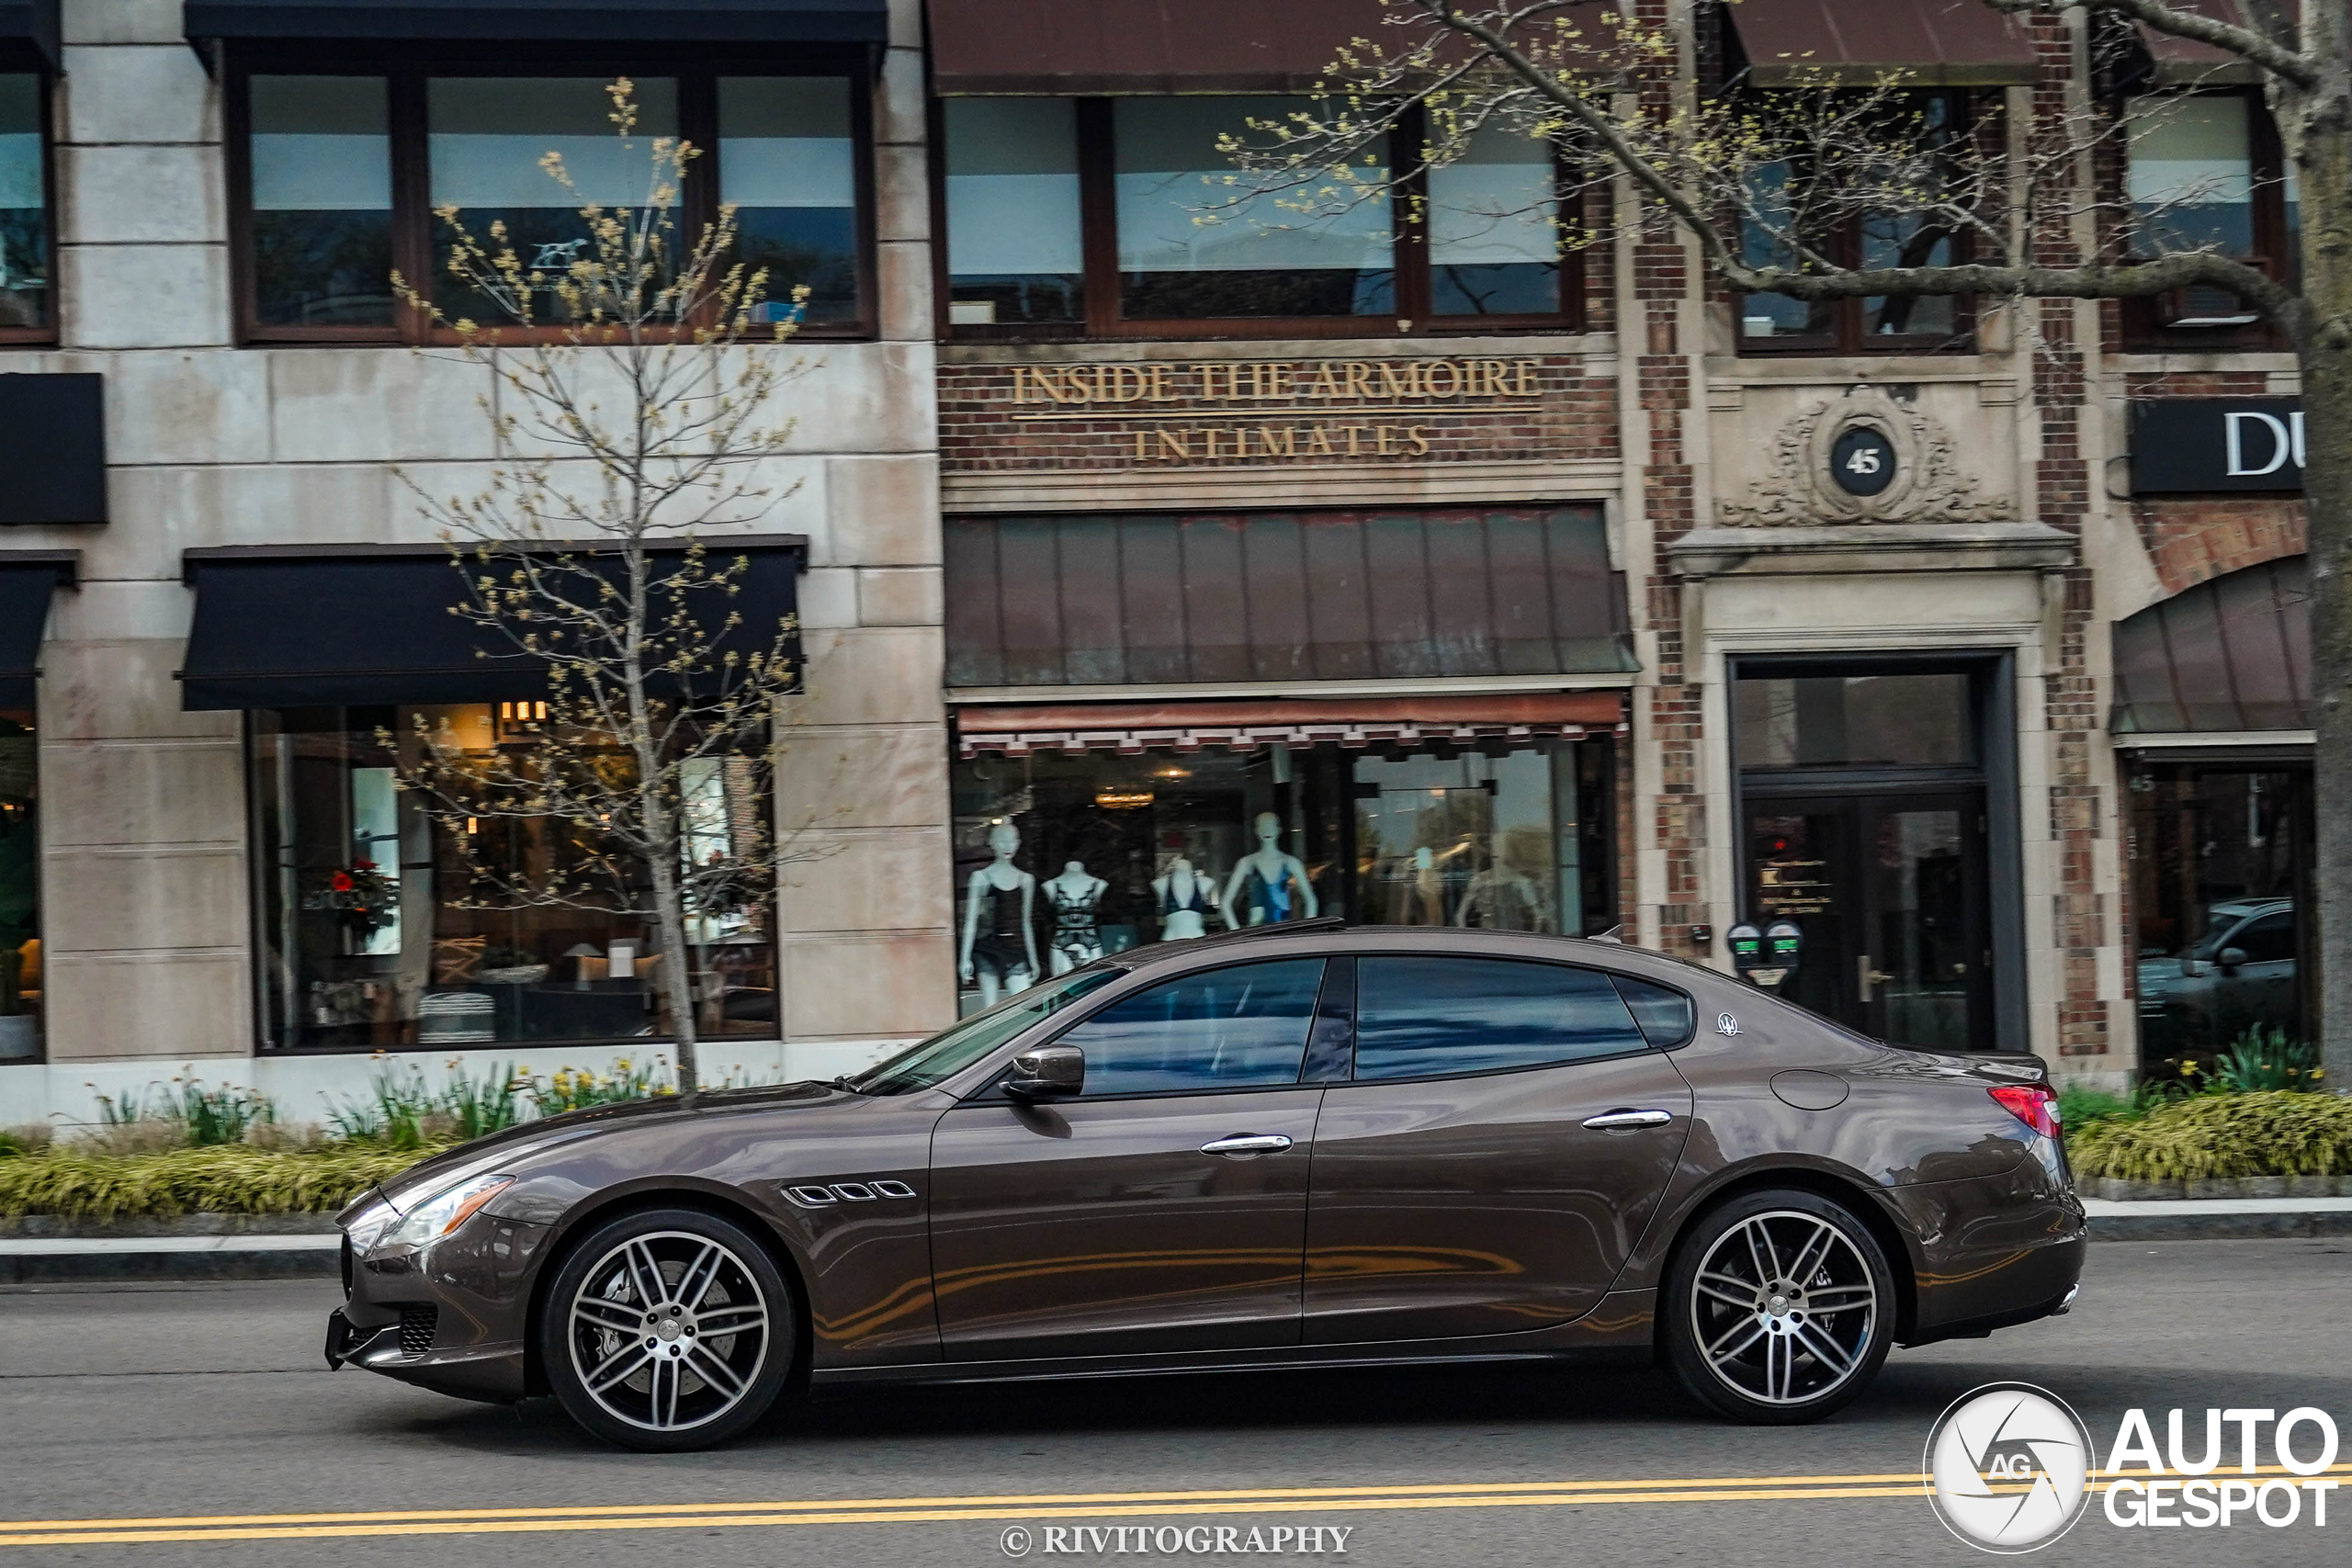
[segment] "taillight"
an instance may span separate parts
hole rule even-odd
[[[2046,1086],[2006,1085],[1991,1088],[1988,1091],[1993,1099],[2036,1134],[2055,1139],[2061,1134],[2061,1124],[2056,1097]]]

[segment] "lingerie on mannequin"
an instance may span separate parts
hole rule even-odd
[[[1193,868],[1189,862],[1179,858],[1155,883],[1163,941],[1192,940],[1206,934],[1205,915],[1216,907],[1215,883],[1211,878]]]
[[[1081,862],[1069,862],[1061,875],[1043,885],[1055,918],[1049,961],[1056,975],[1063,974],[1102,956],[1103,951],[1098,923],[1098,904],[1108,884],[1086,873]]]
[[[988,974],[1002,983],[1015,974],[1026,974],[1029,966],[1027,946],[1021,925],[1023,888],[1001,888],[984,880],[973,897],[988,896],[990,906],[982,919],[980,932],[971,943],[970,955],[976,972]]]

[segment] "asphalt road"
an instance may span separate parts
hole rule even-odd
[[[1694,1412],[1657,1373],[1483,1369],[1208,1377],[842,1396],[796,1405],[726,1451],[652,1460],[595,1447],[543,1401],[514,1410],[462,1404],[354,1371],[326,1373],[317,1352],[333,1283],[18,1288],[0,1293],[0,1556],[26,1563],[385,1564],[429,1560],[527,1564],[1003,1564],[1008,1527],[1032,1529],[1031,1561],[1048,1561],[1043,1528],[1160,1527],[1233,1526],[1236,1544],[1317,1529],[1323,1561],[1370,1564],[1984,1562],[1942,1529],[1913,1482],[1929,1423],[1951,1399],[1986,1380],[2020,1379],[2048,1387],[2079,1409],[2103,1450],[2129,1406],[2147,1407],[2161,1439],[2166,1407],[2240,1406],[2322,1406],[2352,1433],[2352,1241],[2254,1241],[2098,1245],[2074,1314],[1972,1341],[1896,1353],[1873,1391],[1829,1424],[1777,1431],[1727,1427]],[[2352,1559],[2352,1483],[2326,1527],[2265,1528],[2242,1515],[2231,1529],[2120,1529],[2094,1510],[2044,1561],[2098,1563],[2340,1563]],[[133,1526],[138,1540],[104,1540],[106,1520],[262,1516],[223,1540],[187,1540],[201,1527]],[[283,1516],[469,1509],[505,1512],[494,1532],[451,1520],[369,1523]],[[1219,1551],[1119,1551],[1115,1533],[1049,1560],[1264,1561]],[[1799,1477],[1768,1488],[1660,1483]],[[71,1521],[45,1533],[18,1521]]]

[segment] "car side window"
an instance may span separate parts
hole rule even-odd
[[[1610,976],[1598,971],[1538,962],[1410,956],[1363,958],[1360,966],[1354,1077],[1359,1080],[1426,1077],[1552,1065],[1646,1049],[1648,1043]]]
[[[1321,957],[1240,964],[1198,973],[1156,986],[1112,1004],[1059,1037],[1055,1043],[1079,1046],[1086,1056],[1083,1097],[1272,1086],[1298,1082],[1325,964]]]
[[[1666,1049],[1681,1043],[1691,1036],[1694,1008],[1689,997],[1672,987],[1616,974],[1614,983],[1648,1044]]]
[[[2228,943],[2244,951],[2247,963],[2264,963],[2293,960],[2296,955],[2291,915],[2284,911],[2263,916],[2247,923],[2233,935]]]

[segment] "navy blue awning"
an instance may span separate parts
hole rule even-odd
[[[59,0],[0,0],[0,39],[28,43],[37,50],[51,70],[59,69],[61,30]]]
[[[34,700],[40,654],[52,589],[77,583],[78,551],[0,553],[0,707],[28,707]]]
[[[185,551],[184,574],[197,591],[196,610],[182,671],[183,708],[191,711],[304,706],[476,702],[546,695],[545,666],[519,651],[504,632],[450,611],[466,601],[463,578],[446,549],[436,547],[283,549],[236,547]],[[717,646],[747,653],[773,648],[778,626],[797,614],[797,578],[807,551],[798,536],[708,542],[708,557],[715,569],[739,554],[749,562],[733,592],[700,619],[716,633],[729,612],[741,620]]]
[[[191,39],[340,39],[387,40],[499,39],[773,43],[883,43],[888,38],[888,0],[185,0],[185,33]]]

